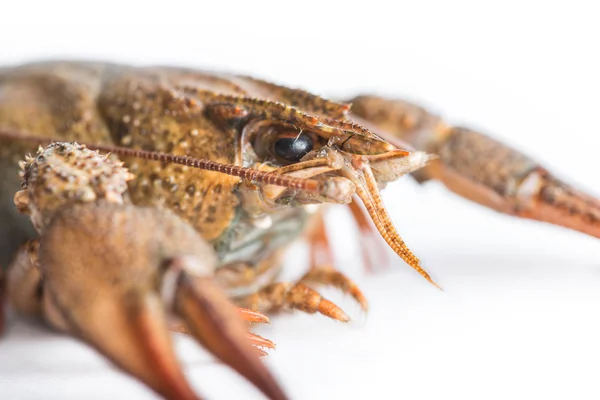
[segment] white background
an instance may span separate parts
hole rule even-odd
[[[145,64],[150,63],[176,64],[249,73],[331,97],[348,97],[363,90],[418,100],[454,122],[480,128],[533,155],[563,177],[599,194],[600,106],[600,14],[595,2],[471,1],[262,2],[258,1],[168,2],[152,7],[149,2],[21,2],[4,0],[0,12],[0,64],[55,57],[90,58]],[[329,219],[340,267],[359,282],[372,306],[367,318],[361,317],[349,300],[340,301],[357,318],[350,326],[334,323],[322,317],[293,314],[274,318],[271,326],[257,330],[278,343],[278,349],[265,360],[293,399],[371,398],[376,399],[599,399],[600,274],[599,241],[581,234],[504,216],[465,202],[435,183],[420,187],[408,178],[389,187],[384,196],[400,232],[446,291],[435,290],[393,255],[390,268],[373,276],[366,274],[359,262],[356,237],[346,210],[332,210]],[[15,320],[0,344],[0,399],[152,399],[156,395],[117,371],[87,347],[27,322]],[[263,398],[238,376],[212,361],[191,342],[180,338],[177,343],[191,380],[200,393],[211,399],[258,399]],[[298,276],[305,261],[306,249],[300,245],[290,252],[288,276]]]

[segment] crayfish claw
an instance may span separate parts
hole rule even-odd
[[[213,282],[212,278],[192,276],[185,271],[185,264],[180,276],[174,303],[174,310],[185,322],[191,334],[206,348],[219,359],[234,369],[257,387],[269,398],[275,400],[283,400],[287,398],[275,380],[258,358],[256,349],[252,345],[248,335],[247,328],[236,309],[217,285]],[[255,336],[251,341],[255,342],[260,338],[262,347],[274,346],[271,341]],[[175,266],[182,260],[174,260]]]
[[[118,365],[139,378],[167,399],[199,399],[187,381],[182,371],[173,349],[171,338],[167,327],[166,318],[160,298],[155,295],[146,295],[139,293],[132,293],[126,297],[125,302],[121,304],[105,304],[107,313],[110,317],[111,326],[108,330],[105,326],[96,326],[94,330],[84,334],[84,338],[93,343],[99,350],[110,358]]]
[[[259,353],[248,337],[247,324],[212,278],[216,260],[211,248],[200,237],[194,229],[174,215],[156,209],[105,203],[92,203],[64,208],[52,218],[39,249],[39,264],[43,277],[43,292],[57,318],[65,322],[64,330],[88,342],[122,369],[139,379],[167,399],[190,400],[199,398],[186,380],[173,348],[168,320],[172,316],[179,317],[192,336],[216,356],[248,379],[272,400],[283,400],[287,398],[260,360]],[[257,313],[253,318],[263,320]]]

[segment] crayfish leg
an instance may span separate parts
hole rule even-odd
[[[248,308],[265,312],[269,311],[288,310],[299,310],[310,314],[319,313],[332,319],[347,323],[350,319],[346,313],[337,305],[321,296],[319,293],[301,282],[294,283],[284,282],[277,282],[267,285],[256,292],[247,296],[236,299],[236,303]]]
[[[369,272],[374,272],[387,266],[386,250],[373,224],[363,208],[359,203],[359,199],[355,198],[347,205],[357,226],[360,236],[358,243],[359,248],[365,269]],[[306,240],[309,246],[309,257],[310,269],[317,269],[324,265],[335,265],[335,259],[328,234],[323,210],[312,217],[311,225],[306,235]]]
[[[267,316],[260,312],[244,308],[238,308],[237,310],[241,318],[246,321],[252,323],[270,323],[270,319]]]
[[[328,286],[333,287],[350,296],[358,303],[363,311],[368,311],[368,303],[363,293],[354,282],[343,274],[332,267],[328,266],[321,266],[308,271],[300,280],[300,282],[311,287],[324,286]]]
[[[334,263],[334,257],[327,231],[323,213],[322,211],[312,217],[311,225],[307,232],[306,237],[309,247],[309,257],[310,269],[315,268],[320,265],[326,264],[330,265]]]
[[[270,349],[275,349],[275,345],[272,341],[265,338],[259,335],[247,331],[246,335],[252,344],[256,347],[256,352],[261,356],[265,356],[269,354],[261,349],[265,348]],[[192,334],[185,324],[178,322],[171,326],[171,330],[174,332],[180,333],[191,336]],[[257,314],[264,315],[263,314],[256,312],[251,312]],[[249,322],[262,322],[254,320]]]

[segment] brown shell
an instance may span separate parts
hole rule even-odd
[[[233,121],[227,120],[227,109],[220,108],[216,98],[221,95],[232,95],[272,101],[291,106],[300,111],[330,118],[339,118],[347,113],[348,105],[330,101],[300,90],[286,88],[253,78],[206,73],[187,69],[162,67],[138,68],[109,64],[69,62],[48,62],[3,69],[0,73],[0,129],[82,143],[113,144],[148,150],[162,151],[239,165],[241,161],[238,152],[239,131]],[[131,199],[137,204],[167,207],[192,224],[205,240],[214,242],[219,240],[237,218],[239,201],[236,190],[239,179],[208,171],[194,170],[179,165],[165,165],[137,159],[124,159],[128,168],[137,178],[129,182]],[[25,154],[33,152],[36,147],[14,141],[0,148],[0,173],[4,179],[0,192],[0,212],[7,223],[0,231],[0,236],[12,237],[3,241],[0,250],[0,263],[7,259],[15,246],[27,237],[28,221],[14,211],[12,197],[18,189],[17,163]]]

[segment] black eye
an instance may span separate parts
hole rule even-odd
[[[296,162],[298,161],[313,149],[313,142],[310,136],[305,134],[285,135],[279,137],[273,144],[273,151],[278,157],[291,162]]]

